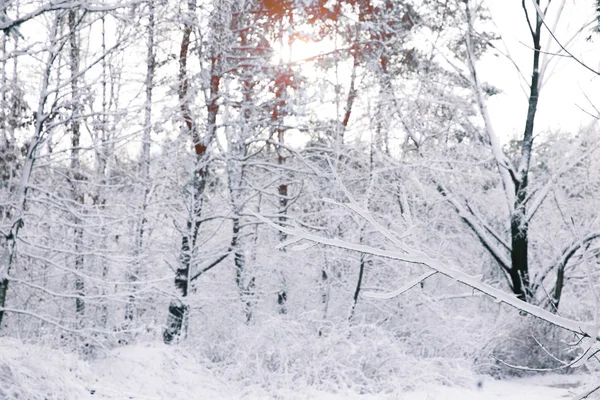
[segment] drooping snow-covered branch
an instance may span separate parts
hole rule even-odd
[[[367,292],[363,293],[363,296],[368,298],[385,299],[390,299],[399,296],[413,287],[424,281],[428,278],[436,274],[438,271],[432,270],[423,274],[417,278],[411,281],[399,288],[393,291],[388,293],[372,292]]]
[[[518,299],[515,295],[504,292],[484,282],[478,277],[469,275],[448,265],[444,261],[432,258],[422,251],[404,246],[405,252],[385,250],[365,245],[352,243],[337,239],[320,236],[296,227],[292,228],[279,225],[255,213],[256,218],[273,227],[287,234],[295,242],[302,240],[345,249],[410,263],[423,265],[458,282],[462,283],[492,298],[497,302],[506,304],[521,311],[582,336],[600,340],[599,328],[593,324],[562,317],[537,306]],[[291,247],[291,251],[301,251],[305,249],[304,245]],[[383,228],[379,226],[374,229],[382,234],[391,235],[391,232],[380,232]],[[362,210],[363,213],[369,214],[367,210]]]

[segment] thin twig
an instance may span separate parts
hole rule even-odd
[[[388,293],[366,292],[363,293],[363,297],[369,298],[384,299],[391,299],[400,295],[407,291],[418,284],[424,281],[428,278],[436,274],[438,271],[432,270],[420,276],[414,280],[408,283],[400,288]]]
[[[569,56],[582,66],[596,75],[600,75],[600,72],[596,71],[580,60],[564,47],[547,24],[545,23],[543,12],[538,5],[535,0],[531,0],[542,23],[547,29],[549,33],[562,50]]]

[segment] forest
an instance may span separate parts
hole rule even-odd
[[[429,384],[464,385],[480,376],[501,379],[553,372],[588,376],[591,386],[579,388],[577,400],[589,397],[600,388],[591,376],[600,370],[600,193],[600,107],[591,92],[599,74],[597,57],[582,48],[598,48],[600,26],[600,2],[555,0],[493,1],[489,0],[0,0],[0,349],[14,347],[54,349],[87,362],[100,362],[107,354],[147,345],[172,352],[171,374],[181,374],[176,365],[193,360],[229,382],[271,390],[305,388],[334,392],[348,390],[358,394],[399,393]],[[556,78],[587,98],[578,115],[564,111],[572,98],[545,89]],[[19,368],[3,363],[0,350],[0,398],[18,398],[8,382]],[[555,128],[541,111],[551,103],[567,124]],[[511,7],[512,31],[495,24],[498,10]],[[518,109],[514,113],[496,105],[501,97]],[[494,81],[521,88],[515,97]],[[47,398],[21,391],[20,398]],[[504,35],[518,35],[510,46]]]

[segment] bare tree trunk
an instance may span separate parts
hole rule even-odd
[[[362,287],[362,283],[363,279],[365,266],[366,262],[365,257],[365,253],[361,253],[360,257],[359,270],[357,281],[354,292],[352,305],[351,308],[348,319],[350,322],[354,319],[355,311],[358,301],[360,293]]]
[[[0,65],[0,150],[0,168],[4,168],[3,156],[2,152],[7,150],[9,141],[7,133],[8,103],[8,99],[7,95],[8,89],[8,83],[6,67],[7,67],[7,61],[6,57],[8,36],[5,34],[0,34],[0,55],[2,58]],[[0,170],[2,174],[0,177],[4,179],[4,171]],[[0,16],[3,16],[4,12],[0,12]]]
[[[143,253],[145,231],[146,227],[147,219],[146,215],[151,187],[150,176],[150,158],[152,123],[152,98],[155,67],[154,42],[155,9],[154,0],[148,0],[147,54],[146,65],[147,66],[145,84],[146,97],[144,111],[144,123],[140,167],[140,172],[142,184],[142,204],[139,219],[136,238],[135,260],[132,269],[128,271],[127,279],[132,285],[130,289],[131,293],[128,297],[125,312],[125,319],[127,324],[130,324],[136,317],[135,293],[136,289],[135,284],[139,279],[140,267],[141,262],[140,258]]]
[[[201,211],[201,199],[204,186],[204,177],[201,170],[197,169],[194,173],[192,193],[192,205],[191,213],[188,218],[186,229],[182,236],[180,260],[175,277],[175,286],[179,292],[180,299],[171,301],[166,329],[163,336],[164,342],[169,343],[178,340],[184,328],[185,321],[187,317],[188,307],[185,301],[188,291],[193,244],[199,228],[196,217]],[[187,1],[188,11],[184,16],[184,29],[182,41],[180,46],[179,63],[179,93],[180,111],[183,122],[183,129],[185,133],[193,137],[198,163],[200,154],[206,153],[206,148],[202,148],[195,131],[196,127],[191,113],[188,96],[189,82],[187,70],[187,61],[191,34],[193,30],[193,16],[195,12],[196,4],[195,0]]]
[[[102,80],[101,84],[102,90],[102,108],[101,123],[99,127],[100,146],[96,149],[97,169],[97,178],[99,181],[99,185],[97,193],[95,197],[95,203],[100,205],[102,208],[105,206],[106,200],[102,192],[106,181],[107,152],[108,126],[108,118],[107,114],[108,110],[107,97],[107,60],[103,57],[102,64]],[[108,301],[106,297],[102,299],[100,321],[100,325],[105,328],[107,327],[109,315]],[[106,38],[105,15],[102,18],[102,54],[106,54]],[[103,257],[101,261],[102,279],[108,278],[108,263]],[[106,226],[102,226],[101,231],[102,248],[106,248]],[[102,294],[107,297],[107,292],[106,287],[102,287]]]
[[[188,311],[188,307],[185,301],[188,294],[191,271],[192,255],[201,224],[200,219],[208,170],[209,154],[207,149],[216,133],[217,127],[216,123],[219,110],[218,100],[220,87],[223,55],[221,49],[212,48],[210,73],[209,94],[207,101],[207,115],[206,132],[204,139],[200,137],[190,108],[191,100],[188,93],[189,85],[189,78],[187,72],[187,59],[193,25],[192,19],[196,6],[195,0],[188,0],[188,16],[184,22],[184,33],[180,49],[179,64],[179,95],[181,116],[184,124],[183,128],[186,134],[190,135],[193,141],[196,158],[196,164],[193,178],[191,199],[192,205],[181,244],[180,262],[176,271],[175,286],[179,293],[179,298],[171,301],[166,329],[163,335],[164,342],[168,344],[180,337],[185,328]],[[230,28],[223,25],[220,13],[226,13],[224,2],[218,4],[215,11],[214,29],[220,31]]]
[[[241,214],[243,210],[243,190],[245,167],[245,158],[247,154],[246,137],[252,130],[252,116],[251,107],[253,103],[253,88],[252,77],[248,75],[248,71],[242,81],[242,91],[243,99],[240,126],[234,129],[228,143],[230,156],[228,160],[228,179],[231,205],[233,215],[231,248],[234,253],[234,262],[236,269],[236,282],[244,311],[246,323],[250,322],[252,318],[252,310],[254,293],[255,277],[249,275],[244,249],[241,240]],[[240,31],[241,47],[245,50],[249,45],[246,32],[238,27],[236,30]]]
[[[365,253],[361,253],[360,257],[358,278],[353,297],[353,301],[349,315],[348,320],[351,324],[354,318],[356,308],[362,287],[363,278],[367,261]],[[368,210],[369,208],[374,181],[374,156],[376,144],[374,142],[372,134],[371,136],[369,166],[369,181],[367,190],[365,196],[365,209]],[[366,223],[360,228],[360,244],[363,244],[365,237]],[[376,127],[380,126],[378,121],[376,121]]]
[[[528,301],[532,296],[530,284],[528,257],[528,232],[529,224],[527,218],[527,208],[526,201],[528,193],[529,170],[533,141],[533,130],[539,95],[540,83],[539,69],[541,46],[540,41],[542,21],[540,17],[536,12],[535,28],[530,26],[534,47],[532,73],[527,116],[521,150],[521,158],[517,173],[517,180],[515,184],[515,204],[511,221],[511,255],[512,267],[510,273],[514,293],[523,301]],[[528,16],[528,23],[531,23]]]
[[[4,34],[0,34],[1,45],[0,52],[2,59],[0,66],[0,180],[8,183],[11,178],[11,144],[7,132],[8,122],[7,124],[8,112],[8,80],[6,70],[7,63],[6,59],[8,35]],[[1,329],[1,321],[3,312],[1,308],[5,304],[8,285],[8,280],[3,273],[5,267],[1,264],[4,264],[5,260],[0,260],[0,289],[0,331]],[[6,220],[10,220],[10,213],[9,208],[2,205],[0,208],[0,224]],[[0,16],[5,15],[5,11],[0,9]],[[5,189],[10,191],[10,188]]]
[[[492,128],[475,67],[473,48],[471,41],[474,35],[473,24],[469,1],[465,1],[465,6],[468,29],[466,37],[468,64],[474,89],[476,93],[477,102],[486,126],[493,153],[508,201],[510,224],[510,248],[506,247],[510,254],[510,261],[505,259],[505,255],[498,251],[489,238],[487,233],[472,219],[470,214],[460,212],[463,208],[455,200],[450,198],[445,188],[438,183],[438,189],[452,204],[463,220],[477,236],[482,244],[503,270],[507,273],[513,293],[522,301],[529,301],[533,300],[532,286],[529,275],[528,252],[528,240],[529,218],[527,208],[529,171],[533,142],[533,130],[539,95],[540,85],[540,56],[541,48],[540,41],[542,21],[538,13],[532,26],[527,10],[524,5],[524,10],[533,40],[533,64],[528,109],[523,139],[521,146],[520,163],[516,171],[506,156],[503,152]]]
[[[287,72],[282,72],[276,78],[276,93],[275,91],[276,102],[274,106],[271,119],[275,126],[275,132],[279,146],[276,146],[277,152],[277,159],[278,165],[283,166],[287,160],[284,154],[285,149],[281,145],[285,145],[285,130],[283,127],[283,118],[286,113],[286,82]],[[278,187],[279,217],[279,221],[282,225],[287,221],[288,191],[288,185],[282,171],[281,181]],[[287,314],[287,283],[282,271],[281,273],[281,288],[277,295],[277,299],[278,309],[280,314]],[[280,242],[286,241],[286,234],[280,231]],[[280,251],[285,252],[285,248]]]
[[[72,190],[73,199],[77,207],[82,207],[84,198],[80,186],[82,179],[80,160],[80,114],[79,77],[79,68],[80,58],[77,27],[80,21],[80,18],[76,10],[69,10],[68,15],[70,60],[71,108],[72,112],[69,127],[71,138],[70,170],[69,177]],[[77,296],[75,303],[76,318],[78,327],[82,327],[84,322],[85,312],[85,283],[82,276],[84,267],[83,244],[83,223],[77,215],[81,210],[75,209],[73,214],[75,263],[74,268],[76,272],[75,281],[75,288]]]
[[[359,54],[358,45],[355,45],[353,57],[353,65],[351,74],[350,79],[350,84],[346,101],[344,112],[344,116],[341,124],[341,128],[339,132],[339,139],[338,137],[339,146],[343,146],[345,133],[347,131],[349,122],[352,114],[353,106],[358,94],[358,91],[356,87],[356,83],[357,71],[359,64]]]

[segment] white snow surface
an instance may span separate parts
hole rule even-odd
[[[145,399],[243,400],[307,400],[312,399],[335,400],[547,400],[570,399],[595,380],[591,375],[547,375],[500,381],[487,377],[479,378],[480,387],[468,387],[431,385],[412,391],[398,393],[360,394],[347,392],[329,393],[307,387],[303,389],[266,389],[255,386],[245,386],[238,382],[227,382],[212,371],[194,361],[182,348],[165,346],[160,344],[140,344],[123,347],[93,361],[87,362],[74,355],[38,345],[29,345],[13,339],[0,338],[0,400],[19,399],[32,400]],[[588,399],[600,399],[599,395],[592,395]]]

